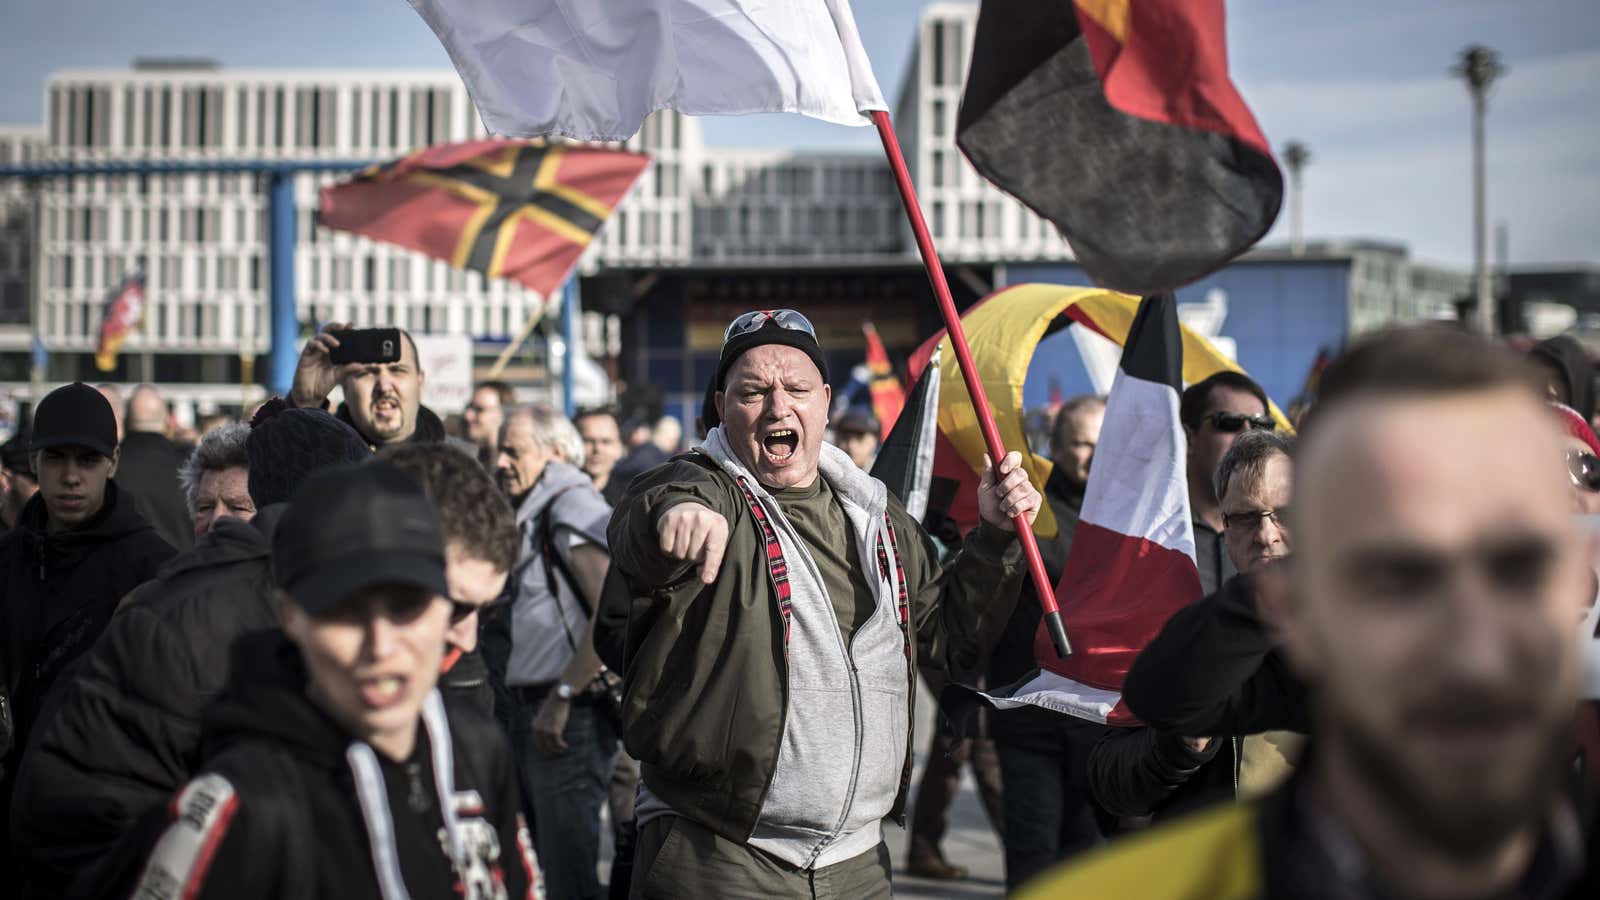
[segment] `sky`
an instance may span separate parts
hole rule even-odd
[[[1491,95],[1488,125],[1488,202],[1491,222],[1507,224],[1510,262],[1521,267],[1600,262],[1600,3],[1595,0],[1236,0],[1228,4],[1230,57],[1234,78],[1274,147],[1299,139],[1313,154],[1305,175],[1305,228],[1308,239],[1361,237],[1403,242],[1419,260],[1466,266],[1471,260],[1470,116],[1467,89],[1448,73],[1462,47],[1479,42],[1497,50],[1508,70]],[[348,68],[445,68],[450,62],[431,32],[403,0],[150,0],[137,4],[98,0],[0,1],[0,123],[40,123],[44,81],[52,71],[70,68],[118,68],[141,56],[202,56],[236,67]],[[805,149],[877,149],[871,129],[839,127],[792,116],[705,119],[703,129],[707,145]],[[923,0],[854,0],[858,25],[886,97],[896,97]],[[1287,212],[1266,240],[1287,241]]]

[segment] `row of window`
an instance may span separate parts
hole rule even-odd
[[[733,237],[754,241],[780,238],[785,218],[789,226],[786,236],[806,239],[815,245],[826,245],[884,236],[894,232],[897,212],[895,208],[880,206],[791,206],[786,218],[781,207],[774,206],[729,208],[717,206],[701,211],[704,216],[696,218],[696,224],[705,223],[703,229],[696,227],[697,234],[712,238]]]
[[[936,200],[931,205],[931,229],[935,238],[995,238],[1025,241],[1056,237],[1053,226],[1024,208],[1016,207],[1015,229],[1007,228],[1007,220],[1013,218],[1005,215],[1007,204],[997,201],[967,201],[947,204],[955,209],[955,230],[951,232],[946,201]]]
[[[153,84],[121,86],[56,84],[48,89],[49,141],[58,147],[160,150],[204,150],[224,147],[291,150],[335,148],[398,150],[464,138],[483,131],[467,100],[450,87],[403,88],[308,86],[245,86]],[[340,135],[341,120],[347,127]]]
[[[706,163],[701,168],[701,194],[706,197],[731,196],[771,196],[805,198],[861,198],[869,196],[892,196],[895,191],[893,179],[887,166],[874,165],[870,168],[860,165],[800,165],[750,166],[725,163],[721,165]]]

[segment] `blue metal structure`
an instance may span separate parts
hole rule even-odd
[[[568,279],[563,289],[562,324],[562,333],[565,349],[562,364],[562,398],[564,414],[570,420],[576,411],[575,396],[575,376],[578,334],[577,323],[579,315],[579,279],[575,271]]]
[[[269,207],[269,250],[271,343],[267,382],[268,392],[288,394],[298,355],[299,322],[294,289],[296,222],[293,187],[294,175],[303,172],[346,172],[373,166],[373,160],[143,160],[84,163],[48,163],[0,166],[0,178],[32,180],[95,176],[135,176],[169,174],[197,174],[240,173],[266,176]]]

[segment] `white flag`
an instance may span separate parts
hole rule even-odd
[[[793,112],[840,124],[867,125],[863,111],[887,109],[859,37],[848,0],[408,0],[443,42],[488,128],[493,134],[520,137],[560,135],[582,140],[624,140],[636,133],[650,112],[671,108],[692,116]]]

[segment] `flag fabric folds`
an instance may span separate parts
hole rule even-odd
[[[652,111],[671,108],[693,116],[793,112],[840,124],[865,125],[864,110],[887,110],[856,28],[849,0],[507,0],[409,0],[444,45],[491,134],[524,137],[562,135],[582,140],[615,141],[630,138]]]
[[[915,383],[899,417],[880,447],[871,471],[872,476],[885,483],[891,493],[899,499],[912,517],[921,522],[928,508],[936,448],[941,375],[940,356],[937,348],[922,375]]]
[[[651,161],[647,155],[602,148],[568,146],[516,140],[484,140],[432,146],[382,166],[375,166],[322,190],[318,223],[412,249],[491,278],[508,278],[547,295],[561,286],[587,246]]]
[[[874,326],[869,322],[863,322],[863,329],[866,340],[866,364],[869,374],[869,387],[873,411],[880,424],[880,439],[886,439],[906,404],[905,391],[894,372],[887,350]]]
[[[1284,183],[1267,141],[1228,74],[1223,0],[985,0],[980,10],[970,70],[957,121],[957,143],[979,173],[1057,225],[1096,284],[1137,295],[1173,289],[1223,265],[1267,233],[1280,208]]]
[[[122,343],[132,331],[143,326],[146,305],[145,278],[142,272],[136,271],[125,276],[107,296],[103,303],[101,324],[95,357],[96,368],[103,373],[115,370],[117,354]]]
[[[1034,705],[1097,722],[1119,725],[1138,724],[1121,700],[1120,688],[1133,659],[1175,611],[1203,596],[1196,564],[1186,476],[1186,439],[1178,417],[1182,366],[1181,335],[1171,294],[1144,299],[1128,334],[1120,365],[1108,399],[1104,422],[1065,570],[1056,591],[1075,653],[1065,659],[1058,658],[1042,622],[1036,635],[1034,653],[1041,668],[1018,682],[984,697],[999,708]]]
[[[1041,490],[1053,466],[1049,459],[1028,450],[1024,427],[1023,385],[1039,340],[1069,324],[1088,328],[1124,346],[1140,302],[1137,297],[1097,288],[1028,283],[1004,288],[980,300],[962,315],[962,322],[1005,445],[1023,451],[1023,464],[1035,486]],[[943,371],[934,469],[936,510],[952,519],[963,532],[979,524],[975,495],[985,447],[960,370],[950,366]],[[1180,325],[1184,382],[1194,383],[1223,370],[1242,371],[1239,366],[1212,346],[1203,335]],[[947,335],[940,331],[909,357],[912,377],[918,377],[934,349],[950,347]],[[1057,534],[1056,520],[1047,504],[1033,525],[1036,536],[1051,539]],[[1269,400],[1269,411],[1286,430],[1288,419]]]

